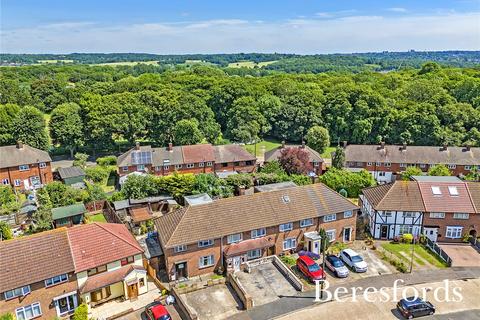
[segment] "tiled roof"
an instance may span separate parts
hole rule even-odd
[[[476,210],[476,212],[480,213],[480,182],[468,182],[467,185],[470,195],[472,202]]]
[[[68,229],[68,234],[70,241],[73,256],[75,264],[75,271],[78,272],[109,263],[130,256],[143,253],[143,250],[135,239],[123,224],[116,224],[94,223],[92,224],[82,225],[74,227]]]
[[[215,156],[214,151],[212,145],[208,144],[200,144],[196,145],[190,145],[182,146],[183,157],[184,163],[188,164],[189,163],[197,163],[202,162],[215,161]]]
[[[262,249],[270,247],[275,245],[275,241],[273,236],[263,237],[254,239],[250,239],[233,244],[229,245],[224,251],[226,256],[233,256],[250,251],[256,249]]]
[[[58,170],[59,176],[60,174],[61,179],[84,176],[86,175],[84,170],[81,168],[76,166],[72,166],[72,167],[63,168],[59,168]]]
[[[156,166],[170,165],[183,164],[184,162],[182,150],[182,146],[173,146],[171,151],[166,148],[153,148],[153,164]]]
[[[131,217],[133,222],[140,222],[149,220],[153,217],[152,216],[149,211],[148,207],[139,207],[137,208],[133,208],[129,209]]]
[[[419,164],[447,164],[470,165],[480,165],[480,148],[471,148],[469,152],[465,147],[448,147],[446,151],[442,151],[442,147],[434,146],[407,146],[405,151],[402,146],[394,145],[386,145],[383,149],[378,145],[348,145],[345,150],[345,155],[346,161],[353,162],[385,162],[396,163]]]
[[[137,152],[152,152],[152,150],[151,146],[139,146],[138,150],[136,147],[135,147],[120,155],[117,159],[117,164],[119,167],[135,165],[132,162],[132,153]]]
[[[475,213],[475,209],[472,204],[469,193],[467,189],[467,185],[464,182],[458,183],[418,182],[420,190],[425,206],[425,210],[428,212],[448,212],[471,213]],[[432,187],[438,187],[442,195],[435,195],[432,191]],[[449,187],[454,187],[458,193],[458,195],[451,195],[449,191]]]
[[[94,276],[88,277],[84,284],[81,286],[79,290],[81,294],[91,292],[95,290],[100,289],[124,280],[127,275],[134,270],[140,270],[144,271],[146,270],[142,267],[134,265],[126,265],[116,270],[99,274]]]
[[[69,241],[66,228],[57,229],[15,239],[0,242],[0,293],[26,285],[41,281],[62,274],[74,271],[74,261],[70,250]]]
[[[52,160],[48,153],[45,151],[31,147],[32,146],[25,145],[24,144],[22,148],[18,148],[14,145],[9,146],[0,146],[0,168],[4,168],[22,165],[23,164],[32,164],[40,162],[51,162]]]
[[[251,154],[247,151],[240,145],[230,144],[232,145],[224,145],[214,146],[215,160],[216,163],[222,163],[240,161],[255,161],[256,157]]]
[[[281,154],[282,147],[280,146],[278,147],[273,149],[269,151],[265,152],[265,162],[270,162],[276,160],[278,160]],[[324,161],[320,154],[311,148],[305,145],[304,149],[308,152],[309,156],[310,162],[316,161],[317,162],[324,162]],[[300,145],[286,145],[285,148],[302,148],[302,146]]]
[[[318,216],[358,209],[354,204],[334,191],[322,184],[315,184],[288,189],[254,194],[218,200],[211,203],[186,207],[154,220],[163,246],[168,247],[196,242],[200,240],[217,238],[235,233],[243,232],[259,228],[272,226]]]

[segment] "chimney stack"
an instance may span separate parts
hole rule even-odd
[[[173,144],[174,143],[170,142],[168,144],[168,149],[166,150],[171,151],[173,150]]]
[[[406,150],[407,149],[407,145],[408,144],[404,143],[402,145],[402,150]]]
[[[282,150],[284,147],[285,149],[285,140],[282,140],[281,145]]]
[[[301,147],[304,148],[305,148],[305,142],[306,141],[302,140],[302,144]]]
[[[442,151],[447,151],[448,149],[448,145],[446,144],[444,144],[442,148]]]
[[[343,148],[345,148],[347,147],[347,142],[345,139],[343,142],[342,140]]]
[[[385,141],[381,141],[380,145],[380,149],[385,149]]]
[[[135,150],[140,150],[140,144],[141,143],[137,142],[136,141]]]
[[[23,142],[20,140],[18,140],[16,145],[17,149],[23,149]]]
[[[467,151],[467,152],[471,150],[471,146],[469,145],[465,145],[465,151]]]

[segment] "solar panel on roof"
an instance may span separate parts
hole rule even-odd
[[[152,155],[150,151],[147,152],[143,151],[134,151],[136,152],[132,152],[132,164],[134,165],[147,164],[151,164],[152,162]]]

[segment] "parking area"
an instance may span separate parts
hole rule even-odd
[[[273,263],[266,263],[255,266],[250,273],[244,272],[237,272],[236,275],[239,281],[243,286],[247,293],[251,295],[255,306],[262,305],[276,300],[283,296],[294,296],[298,294],[298,292],[278,269]]]
[[[462,244],[439,244],[440,248],[447,253],[447,254],[452,260],[452,267],[461,267],[480,266],[480,253],[472,246],[468,244]]]
[[[218,320],[227,318],[241,311],[242,308],[242,304],[231,287],[228,285],[220,284],[222,285],[216,285],[188,293],[179,295],[181,299],[192,312],[197,314],[199,320]]]
[[[133,312],[124,316],[117,318],[119,320],[149,320],[145,313],[143,309],[141,309],[134,312]],[[170,315],[172,320],[182,320],[182,319],[179,314],[175,307],[171,305],[166,306],[166,307]]]

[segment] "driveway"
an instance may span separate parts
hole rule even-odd
[[[250,273],[242,272],[237,272],[236,275],[239,281],[243,286],[248,294],[250,294],[256,307],[276,300],[285,296],[296,296],[298,292],[297,291],[277,268],[276,266],[271,263],[266,263],[253,267]]]
[[[121,317],[117,318],[117,320],[148,320],[148,318],[145,314],[143,309],[141,309]],[[179,314],[175,307],[173,305],[170,305],[166,306],[169,313],[172,319],[173,320],[182,320],[182,319]]]
[[[446,252],[448,256],[452,259],[452,267],[463,267],[480,266],[480,254],[475,248],[468,244],[462,244],[439,244],[440,248]]]

